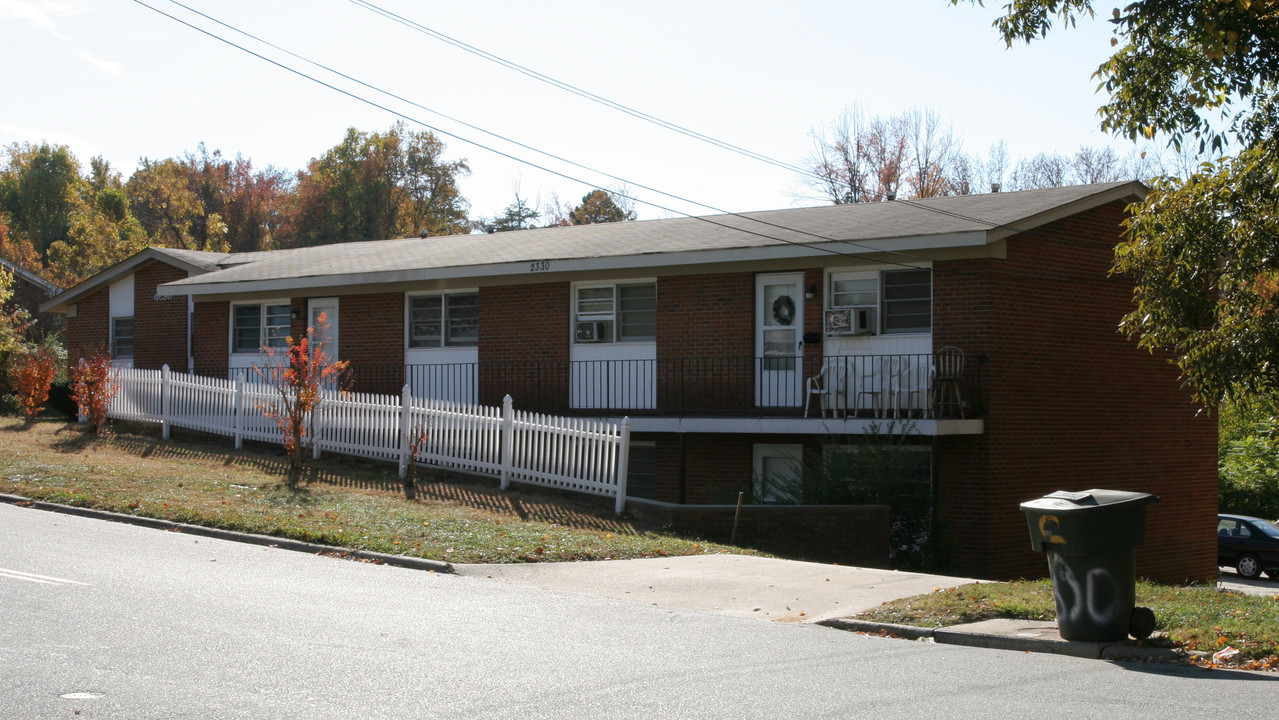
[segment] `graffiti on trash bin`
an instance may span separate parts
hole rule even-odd
[[[1055,515],[1044,515],[1039,518],[1038,527],[1044,540],[1052,544],[1067,544],[1066,539],[1055,533],[1060,529],[1060,521]]]
[[[1054,597],[1059,622],[1064,621],[1078,623],[1086,620],[1098,626],[1107,626],[1115,620],[1121,609],[1119,600],[1124,594],[1121,586],[1108,569],[1100,567],[1091,568],[1082,579],[1078,577],[1065,559],[1059,553],[1049,553],[1054,589]]]

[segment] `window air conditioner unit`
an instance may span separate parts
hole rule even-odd
[[[601,342],[607,340],[608,334],[607,321],[587,321],[585,322],[577,322],[575,326],[575,334],[576,342],[582,343],[595,342]]]
[[[876,309],[872,307],[864,307],[862,308],[844,308],[828,310],[824,312],[824,332],[829,335],[852,335],[875,334],[876,330]]]

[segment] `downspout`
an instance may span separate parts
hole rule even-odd
[[[928,514],[929,518],[929,530],[931,538],[935,540],[938,529],[936,513],[937,505],[937,492],[939,481],[939,436],[935,433],[931,439],[930,485]]]
[[[187,375],[194,375],[193,341],[194,321],[194,305],[193,296],[188,295],[187,334]]]
[[[686,504],[686,434],[683,432],[679,432],[679,455],[678,498],[681,505]]]

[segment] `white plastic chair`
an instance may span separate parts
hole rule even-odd
[[[871,401],[868,409],[873,411],[875,417],[881,417],[884,411],[886,387],[883,372],[883,358],[879,356],[861,356],[856,358],[858,373],[858,385],[853,408],[858,412],[863,409],[862,397],[869,397]]]
[[[916,358],[906,355],[888,358],[889,367],[888,374],[889,386],[888,390],[889,402],[895,418],[901,418],[903,411],[908,418],[917,409],[927,415],[928,409],[928,386],[922,366]]]
[[[847,408],[847,365],[844,358],[828,358],[817,375],[809,377],[806,384],[806,397],[804,417],[808,417],[813,396],[819,396],[822,410],[822,417],[827,417],[827,412],[834,412],[837,417],[839,412]]]

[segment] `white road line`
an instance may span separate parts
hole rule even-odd
[[[0,577],[7,577],[13,579],[43,584],[64,585],[88,585],[88,583],[79,582],[70,580],[33,574],[19,571],[0,568]]]

